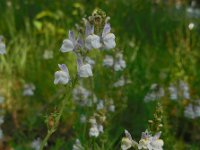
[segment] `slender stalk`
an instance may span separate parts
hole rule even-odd
[[[51,136],[56,130],[58,126],[62,115],[67,103],[71,98],[72,94],[72,91],[74,88],[78,79],[78,77],[77,75],[72,83],[72,85],[70,89],[71,89],[69,94],[67,98],[66,97],[67,94],[65,94],[63,100],[62,99],[62,104],[58,114],[58,116],[56,116],[55,121],[55,122],[54,126],[50,129],[48,130],[47,134],[42,142],[40,146],[40,150],[43,150],[48,141]]]

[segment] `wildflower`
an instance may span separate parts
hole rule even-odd
[[[114,66],[114,70],[116,71],[120,71],[124,69],[125,67],[126,69],[126,63],[124,59],[123,60],[123,55],[120,53],[119,52],[116,56],[116,60]]]
[[[188,84],[183,81],[180,81],[179,86],[182,91],[183,97],[184,98],[186,99],[190,99],[189,87]]]
[[[23,95],[26,96],[33,96],[34,94],[34,90],[36,89],[34,84],[30,83],[31,84],[25,84],[24,86]]]
[[[84,148],[81,143],[79,139],[76,139],[76,141],[74,145],[73,146],[72,150],[84,150]]]
[[[88,104],[89,97],[91,94],[89,91],[81,86],[76,87],[73,91],[73,98],[74,102],[75,102],[81,105],[82,106],[84,106]]]
[[[110,67],[112,67],[114,63],[114,60],[112,56],[108,55],[106,55],[103,61],[103,66]]]
[[[103,100],[100,100],[98,104],[97,105],[97,110],[105,109],[104,108],[104,104]]]
[[[113,84],[114,87],[122,87],[126,84],[132,83],[131,82],[131,80],[124,80],[126,79],[122,76],[118,81]]]
[[[164,96],[165,92],[164,94],[164,89],[157,84],[155,83],[156,84],[152,84],[150,90],[145,97],[144,100],[146,102],[157,100]]]
[[[2,39],[3,41],[3,36],[0,36],[0,54],[2,54],[2,55],[6,53],[6,46],[3,42]]]
[[[88,56],[85,58],[85,62],[91,65],[92,66],[96,65],[95,64],[95,61],[89,57]]]
[[[80,77],[86,78],[92,76],[93,76],[92,69],[91,70],[91,65],[89,64],[84,64],[86,65],[82,65],[80,68],[78,73]]]
[[[176,87],[172,84],[171,84],[168,89],[170,93],[170,99],[173,100],[177,100],[178,98],[178,92]]]
[[[35,150],[40,150],[41,139],[39,138],[35,139],[31,144],[31,148],[33,148]]]
[[[44,59],[49,60],[47,59],[52,59],[53,57],[53,51],[47,50],[45,50],[43,56]]]
[[[94,34],[94,26],[91,26],[88,21],[86,24],[86,34],[85,45],[86,49],[90,50],[93,49],[98,49],[100,48],[102,44],[100,42],[100,38],[99,36]]]
[[[126,129],[125,131],[125,137],[122,138],[121,145],[121,149],[124,150],[131,149],[129,148],[134,147],[138,145],[138,143],[133,140],[131,135]]]
[[[100,133],[99,134],[99,130],[96,124],[92,124],[92,125],[89,131],[89,136],[92,137],[98,137]]]
[[[111,28],[109,23],[106,23],[103,30],[102,34],[103,44],[104,44],[104,48],[108,50],[114,48],[116,45],[115,39],[115,35],[112,33],[110,33]]]
[[[108,110],[111,112],[115,112],[115,106],[113,100],[111,100],[109,105]]]
[[[60,70],[55,72],[55,75],[54,84],[67,84],[70,80],[69,72],[68,69],[65,64],[60,64],[58,65],[60,69]]]
[[[185,108],[184,113],[185,117],[187,118],[194,119],[195,117],[195,113],[193,109],[193,105],[191,104],[190,104]]]
[[[190,29],[188,30],[193,30],[195,26],[195,24],[193,23],[189,23],[188,27]]]
[[[150,146],[151,141],[151,137],[148,131],[146,131],[142,133],[142,137],[140,141],[139,140],[138,149],[147,149],[151,150],[151,144]]]
[[[61,45],[60,51],[64,53],[67,52],[74,51],[80,46],[79,42],[80,40],[80,36],[78,40],[75,39],[75,36],[73,31],[69,31],[68,35],[68,39],[64,39],[63,42],[62,47]]]
[[[151,149],[154,150],[163,150],[163,147],[164,143],[162,139],[159,139],[161,134],[161,132],[158,132],[157,134],[152,137],[150,145],[151,145]]]

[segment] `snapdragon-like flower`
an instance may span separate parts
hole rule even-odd
[[[76,139],[76,141],[74,145],[73,146],[72,150],[84,150],[84,148],[81,143],[79,139]]]
[[[127,150],[131,148],[132,147],[138,146],[138,143],[133,140],[131,135],[126,129],[125,131],[125,137],[122,138],[121,145],[121,149],[123,150]]]
[[[81,86],[76,87],[73,91],[73,98],[74,102],[82,106],[84,106],[88,105],[89,101],[88,103],[89,99],[90,95],[91,97],[91,93],[86,89]]]
[[[3,36],[0,36],[0,54],[2,54],[2,55],[6,53],[6,46],[4,42],[3,44]]]
[[[31,84],[25,84],[24,86],[23,95],[26,96],[33,96],[34,95],[34,91],[36,88],[34,84],[30,83]]]
[[[151,137],[152,138],[148,131],[144,131],[146,132],[142,132],[142,137],[140,141],[139,140],[138,148],[139,150],[142,149],[146,149],[151,150],[151,144],[150,146],[151,141]]]
[[[150,90],[146,95],[144,99],[145,103],[146,102],[157,100],[164,96],[165,93],[163,88],[157,84],[155,82],[153,85],[152,83]]]
[[[115,62],[114,66],[114,70],[116,71],[120,71],[126,68],[126,63],[124,59],[123,60],[123,56],[122,53],[117,53]]]
[[[162,139],[159,139],[161,134],[161,132],[159,132],[151,138],[151,144],[150,142],[151,148],[153,150],[163,150],[164,143]]]
[[[82,58],[78,58],[77,60],[78,68],[78,73],[79,77],[85,78],[93,76],[92,69],[91,65],[89,64],[83,64]]]
[[[116,45],[115,39],[115,35],[112,33],[110,33],[111,29],[110,24],[108,23],[106,23],[103,30],[102,35],[103,45],[104,43],[103,47],[108,50],[111,49],[113,49]]]
[[[54,84],[64,84],[64,85],[68,83],[70,80],[69,72],[68,69],[65,64],[60,64],[58,65],[60,69],[60,70],[55,72],[55,75]]]
[[[90,50],[93,49],[99,49],[102,45],[100,41],[100,37],[98,35],[94,34],[94,26],[91,26],[88,21],[86,24],[86,34],[85,45],[86,49]]]
[[[114,63],[114,60],[112,56],[108,55],[107,54],[103,60],[103,66],[110,67],[112,67]]]
[[[62,47],[61,45],[60,51],[64,53],[67,52],[74,51],[80,47],[82,46],[82,41],[79,35],[77,40],[76,41],[75,36],[73,31],[69,31],[68,38],[69,39],[64,39],[63,42]]]

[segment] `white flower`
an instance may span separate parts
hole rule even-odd
[[[3,96],[0,96],[0,104],[3,104],[5,100]]]
[[[154,100],[158,100],[162,97],[163,97],[165,93],[163,88],[157,84],[155,82],[153,85],[152,83],[150,90],[146,95],[144,99],[145,102],[154,101]]]
[[[110,49],[114,48],[116,45],[115,39],[115,35],[112,33],[110,33],[111,28],[110,25],[111,24],[106,23],[103,30],[102,36],[104,47],[104,48],[109,50]]]
[[[193,109],[193,105],[191,104],[190,104],[185,108],[184,113],[185,117],[187,118],[194,119],[195,117],[195,113]]]
[[[102,44],[100,42],[100,38],[99,36],[94,34],[94,26],[91,26],[89,22],[87,22],[86,25],[86,34],[85,45],[86,49],[90,50],[93,49],[98,49],[100,48]]]
[[[104,104],[103,100],[100,100],[98,104],[97,105],[97,110],[105,109],[104,108]]]
[[[39,138],[35,139],[31,144],[31,148],[33,148],[35,150],[40,150],[41,139]]]
[[[79,86],[73,89],[73,98],[74,102],[78,103],[79,105],[84,106],[88,104],[89,97],[91,94],[89,91],[81,86]]]
[[[76,42],[75,36],[73,31],[69,31],[68,38],[68,39],[63,40],[63,43],[60,49],[60,51],[64,53],[64,52],[68,52],[76,50],[79,46],[82,46],[82,41],[80,37],[81,36],[78,36],[78,40]]]
[[[85,62],[91,65],[92,66],[96,65],[95,64],[95,61],[89,57],[88,56],[85,58]]]
[[[94,34],[87,36],[85,42],[85,46],[88,50],[95,49],[99,49],[101,47],[100,38],[100,37]]]
[[[151,147],[148,149],[157,150],[163,150],[163,147],[164,143],[162,139],[159,139],[161,134],[161,132],[159,132],[152,137],[151,138],[151,144],[150,142]]]
[[[182,91],[183,97],[183,98],[188,99],[190,99],[189,87],[187,83],[183,81],[180,81],[179,86]]]
[[[68,69],[65,64],[61,64],[61,66],[59,63],[58,67],[59,65],[60,70],[55,72],[55,73],[54,77],[55,75],[54,84],[67,84],[70,80],[69,72]]]
[[[4,44],[2,40],[3,38],[3,36],[0,36],[0,54],[2,54],[2,55],[6,53],[6,45]]]
[[[73,149],[71,150],[84,150],[84,148],[80,142],[79,138],[78,140],[77,138],[76,141],[74,145],[73,144]]]
[[[190,31],[191,30],[195,27],[195,24],[193,23],[189,23],[188,27]]]
[[[33,96],[34,94],[34,90],[36,89],[34,84],[30,83],[31,84],[25,84],[24,86],[23,95],[26,96]]]
[[[129,148],[134,147],[138,145],[138,143],[133,140],[131,135],[126,129],[125,131],[125,137],[122,138],[121,145],[121,149],[124,150],[131,149]]]
[[[47,50],[45,50],[43,56],[44,59],[49,60],[47,59],[52,59],[53,57],[53,51]]]
[[[89,131],[89,136],[92,137],[98,137],[100,133],[99,134],[99,130],[96,124],[92,124],[92,125]]]
[[[110,67],[112,67],[114,63],[114,60],[112,56],[108,55],[107,54],[103,60],[103,66]]]
[[[121,53],[117,53],[116,58],[116,60],[114,66],[114,70],[117,71],[124,70],[122,69],[126,68],[126,63],[124,59],[123,60],[123,55]]]
[[[81,65],[79,68],[78,72],[79,76],[85,78],[93,76],[92,69],[91,65],[89,64],[83,64],[85,65]]]
[[[178,92],[176,87],[172,84],[171,83],[168,89],[170,94],[170,99],[173,100],[177,100],[178,98]]]
[[[150,140],[148,139],[142,139],[139,141],[138,148],[139,150],[142,149],[150,149],[151,145],[150,144]]]

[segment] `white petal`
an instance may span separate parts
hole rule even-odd
[[[115,39],[115,35],[113,33],[109,33],[104,37],[103,38],[104,45],[106,49],[111,49],[115,47],[116,45]]]
[[[60,49],[62,53],[63,52],[64,54],[64,52],[68,52],[73,51],[74,47],[74,45],[72,41],[68,39],[65,39],[63,42],[63,43]]]
[[[99,49],[101,47],[100,38],[99,36],[92,34],[94,35],[89,35],[86,39],[85,43],[85,47],[89,50],[94,49],[92,48],[96,49]]]
[[[55,73],[55,77],[54,84],[67,84],[69,82],[70,78],[68,73],[63,71],[56,71]]]
[[[86,78],[92,76],[93,76],[92,69],[90,64],[84,64],[86,65],[82,65],[79,69],[78,72],[80,77]]]

